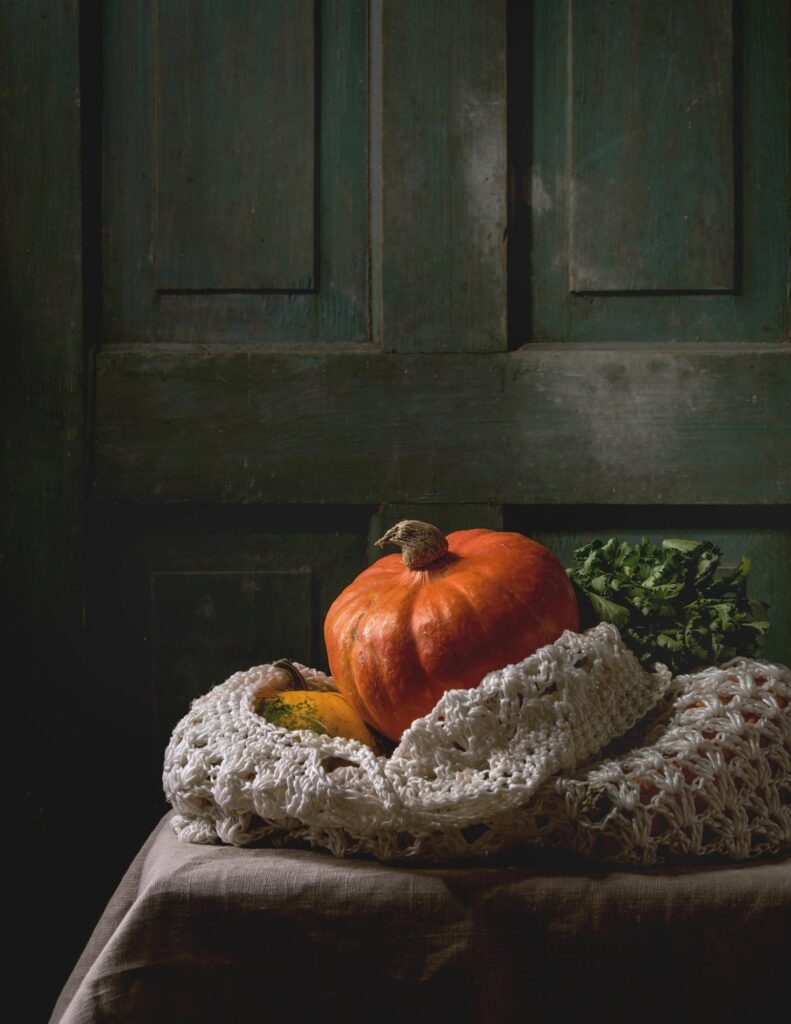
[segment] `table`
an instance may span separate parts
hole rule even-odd
[[[733,864],[697,864],[638,870],[594,865],[569,856],[535,850],[493,863],[435,867],[384,864],[371,860],[341,860],[314,850],[182,845],[169,826],[169,813],[163,817],[133,861],[108,904],[58,1000],[49,1024],[229,1024],[276,1019],[357,1022],[436,1020],[492,1022],[586,1019],[628,1022],[769,1020],[772,1000],[785,992],[791,951],[791,857]]]

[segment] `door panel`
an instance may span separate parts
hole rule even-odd
[[[788,103],[788,5],[781,2],[719,3],[655,3],[535,0],[533,4],[513,5],[509,32],[512,58],[511,93],[516,99],[512,128],[517,266],[511,266],[517,340],[618,342],[785,341],[788,337],[787,267]],[[524,58],[524,40],[536,40],[531,59]]]
[[[165,341],[233,344],[362,341],[370,338],[368,206],[368,19],[363,0],[304,0],[216,3],[111,0],[102,6],[103,184],[104,343]]]
[[[275,660],[280,649],[291,659],[306,664],[312,659],[311,571],[305,568],[286,572],[236,571],[155,571],[150,574],[151,595],[150,602],[153,690],[153,730],[166,742],[175,723],[188,710],[190,701],[226,677],[232,671]]]
[[[714,0],[692,4],[679,0],[646,6],[623,0],[605,5],[583,1],[569,7],[570,130],[569,163],[569,288],[573,293],[734,291],[733,5]]]
[[[155,126],[154,284],[157,292],[178,291],[314,291],[316,283],[314,220],[316,152],[315,9],[311,0],[288,0],[275,4],[236,0],[221,7],[211,1],[168,0],[153,9]]]
[[[97,706],[109,692],[109,708],[122,702],[128,742],[134,745],[138,736],[150,736],[151,769],[156,769],[173,726],[189,707],[190,701],[237,671],[284,657],[315,667],[326,667],[323,643],[323,619],[334,598],[366,565],[366,541],[372,506],[258,506],[152,505],[142,507],[98,504],[91,525],[89,623],[97,684]]]

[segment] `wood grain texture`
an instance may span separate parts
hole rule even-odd
[[[513,279],[514,293],[530,292],[530,324],[523,317],[513,341],[648,342],[781,341],[788,340],[788,220],[786,208],[788,185],[789,7],[783,0],[735,4],[734,133],[735,238],[734,293],[577,295],[570,293],[569,211],[572,203],[569,179],[570,92],[575,86],[568,60],[568,5],[550,0],[534,0],[528,22],[519,26],[526,41],[536,39],[528,75],[512,77],[512,104],[523,103],[524,143],[515,151],[516,201],[528,224],[529,260],[523,256]],[[670,120],[658,120],[639,139],[661,146],[679,128]],[[634,11],[650,15],[656,4],[633,4]],[[707,5],[687,5],[689,15],[697,18]],[[700,197],[709,185],[706,180],[694,193]],[[622,200],[630,208],[635,196]],[[629,67],[612,71],[623,76]],[[607,237],[606,219],[602,225],[603,237]]]
[[[376,0],[382,4],[380,47],[372,55],[382,61],[380,108],[374,112],[373,131],[380,134],[381,234],[374,261],[381,261],[382,294],[379,329],[384,349],[403,351],[494,351],[506,348],[505,267],[506,186],[505,0],[459,4],[451,0]]]
[[[681,503],[767,503],[787,501],[791,492],[791,350],[780,346],[636,346],[526,346],[517,352],[482,356],[419,356],[352,353],[285,355],[237,351],[186,353],[176,348],[107,350],[98,359],[97,494],[110,500],[414,502]]]
[[[225,5],[211,5],[214,20],[232,39],[226,46],[221,33],[203,38],[200,52],[217,64],[212,78],[231,82],[230,88],[215,90],[202,102],[212,117],[175,136],[201,142],[193,163],[204,193],[217,186],[214,234],[221,237],[219,252],[206,255],[207,235],[196,203],[184,197],[175,236],[164,239],[163,253],[175,246],[164,283],[220,291],[162,291],[154,256],[158,216],[167,223],[175,185],[157,203],[156,164],[157,89],[154,0],[108,0],[102,5],[104,342],[195,341],[240,344],[363,341],[370,339],[368,204],[368,20],[365,0],[316,0],[319,75],[312,118],[318,137],[305,139],[308,115],[302,82],[281,96],[282,79],[297,72],[272,65],[246,69],[267,84],[249,115],[272,118],[278,144],[257,144],[239,159],[250,172],[249,179],[221,166],[229,138],[242,145],[248,124],[237,109],[242,80],[234,84],[234,39],[246,26],[227,15]],[[254,251],[261,237],[248,221],[237,249],[237,221],[221,212],[231,203],[244,212],[243,196],[276,223],[273,263],[268,271]],[[284,19],[290,5],[250,5],[257,22],[274,22],[284,52],[293,48],[305,59],[305,39],[283,41],[290,31]],[[185,80],[196,88],[203,72],[197,53],[182,54],[190,66],[175,70],[160,83],[159,93]],[[303,195],[308,148],[317,157],[309,209],[293,190]],[[175,115],[180,99],[169,94],[163,105]],[[187,155],[176,160],[172,171],[187,173]],[[314,252],[311,263],[303,265],[310,234]],[[286,287],[286,291],[241,291],[251,286],[257,289]],[[183,268],[177,265],[182,251],[189,254]],[[295,10],[303,13],[313,4],[300,4]],[[277,269],[281,251],[285,262]]]
[[[569,7],[570,117],[569,185],[569,287],[576,292],[691,291],[734,290],[733,4],[715,0],[649,2],[577,0]]]
[[[311,291],[315,284],[315,182],[317,131],[314,102],[316,92],[314,23],[316,10],[313,0],[281,0],[277,3],[236,0],[219,5],[208,0],[169,0],[154,5],[156,198],[154,263],[156,290]]]

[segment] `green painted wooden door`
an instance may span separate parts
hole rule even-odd
[[[145,569],[157,583],[149,602],[156,692],[174,678],[174,664],[157,669],[175,625],[156,611],[180,593],[229,611],[228,573],[236,573],[240,616],[247,572],[272,572],[284,542],[274,506],[298,504],[305,545],[277,572],[322,574],[312,543],[331,505],[360,545],[377,506],[432,506],[447,528],[469,520],[513,524],[552,540],[568,555],[572,539],[617,527],[629,534],[666,529],[717,531],[731,560],[747,550],[777,615],[789,608],[771,568],[789,549],[776,509],[789,500],[789,379],[784,200],[787,166],[784,4],[727,3],[459,2],[354,3],[325,1],[314,4],[106,3],[102,36],[104,321],[97,352],[95,494],[100,502],[206,505],[219,509],[216,530],[232,530],[242,504],[260,536],[257,556],[244,532],[214,557],[174,536],[172,564],[160,554]],[[290,618],[312,620],[296,654],[321,661],[321,615],[340,574],[313,605],[310,589],[289,589]],[[206,660],[203,677],[189,661],[175,690],[183,697],[232,662]],[[204,576],[162,586],[175,569]],[[346,557],[320,547],[329,566]],[[188,630],[207,629],[198,611]]]
[[[373,539],[403,515],[426,518],[446,530],[481,524],[531,532],[567,561],[576,543],[591,536],[711,536],[730,560],[752,556],[754,591],[772,604],[768,655],[791,662],[791,353],[788,335],[788,8],[782,0],[569,0],[232,0],[107,0],[103,4],[68,2],[3,6],[3,179],[7,197],[2,239],[11,491],[5,509],[5,575],[17,605],[18,664],[34,664],[35,687],[23,702],[31,719],[70,682],[64,729],[46,724],[55,752],[71,736],[88,771],[101,762],[106,802],[120,785],[130,802],[144,789],[158,806],[162,744],[191,698],[237,669],[278,656],[323,665],[322,619],[333,596],[374,556]],[[69,819],[41,782],[30,798],[48,821]],[[149,805],[142,800],[122,834],[136,843]]]

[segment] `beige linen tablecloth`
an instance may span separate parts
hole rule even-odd
[[[186,845],[179,842],[168,825],[169,814],[162,819],[125,874],[66,985],[51,1017],[51,1024],[217,1024],[277,1020],[379,1024],[383,1021],[443,1020],[479,1022],[597,1020],[612,1022],[769,1020],[772,1002],[786,998],[791,945],[791,859],[637,870],[613,869],[539,851],[495,864],[431,868],[387,865],[367,860],[338,860],[323,852]]]

